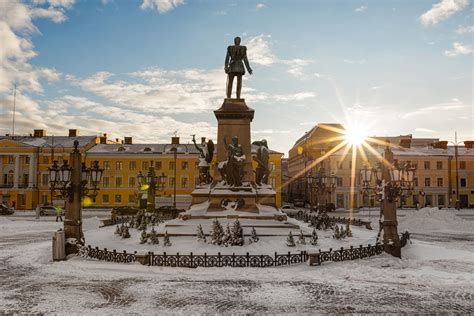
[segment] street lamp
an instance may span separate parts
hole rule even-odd
[[[380,197],[381,202],[381,215],[379,236],[382,229],[384,230],[384,241],[385,251],[397,257],[401,257],[401,247],[397,229],[397,206],[396,202],[403,196],[405,191],[411,195],[414,185],[414,175],[416,168],[408,162],[402,163],[393,159],[393,153],[387,145],[384,154],[384,158],[388,165],[380,164],[375,168],[364,167],[360,171],[363,187],[363,194],[370,197],[376,195]]]
[[[318,205],[318,209],[322,209],[326,212],[326,203],[327,199],[326,198],[327,194],[331,194],[334,191],[337,184],[337,176],[332,172],[329,176],[321,165],[319,169],[314,178],[310,172],[307,181],[310,186],[311,192],[311,197],[312,197],[313,183],[315,183],[314,189],[316,189]],[[325,200],[321,204],[321,200]],[[312,205],[312,199],[311,200],[311,207]]]
[[[162,172],[162,175],[157,175],[154,168],[153,161],[151,161],[149,169],[146,175],[147,176],[143,175],[141,170],[137,176],[137,181],[140,189],[147,183],[147,212],[155,212],[155,202],[156,190],[160,191],[164,190],[164,187],[166,179],[166,175]]]
[[[63,198],[67,198],[65,218],[64,223],[64,227],[66,242],[66,254],[78,253],[77,245],[84,245],[84,237],[82,229],[82,199],[86,196],[93,197],[97,196],[98,186],[102,176],[103,169],[99,168],[98,162],[94,161],[92,167],[88,168],[82,162],[82,156],[78,148],[79,143],[76,139],[74,142],[74,148],[70,155],[71,166],[66,159],[63,161],[63,165],[59,166],[57,161],[54,161],[52,166],[48,168],[50,183],[50,188],[52,192],[58,190]]]

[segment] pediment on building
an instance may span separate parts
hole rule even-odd
[[[9,148],[13,148],[32,149],[36,147],[25,143],[9,139],[0,139],[0,151],[3,149]]]

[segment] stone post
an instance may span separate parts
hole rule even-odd
[[[401,258],[401,245],[398,233],[397,210],[397,201],[395,196],[392,200],[389,197],[389,189],[387,185],[392,180],[391,177],[390,172],[387,166],[383,163],[382,176],[384,183],[385,181],[384,193],[384,197],[382,206],[383,208],[383,214],[384,218],[383,225],[384,237],[383,235],[384,250],[392,255],[396,257]],[[393,152],[387,147],[384,153],[384,157],[387,162],[391,164],[393,163]]]

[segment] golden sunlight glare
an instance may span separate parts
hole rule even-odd
[[[352,145],[361,145],[366,139],[368,135],[367,136],[367,131],[363,126],[351,125],[346,128],[345,134],[345,138],[348,143]]]

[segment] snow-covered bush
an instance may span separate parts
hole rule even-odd
[[[124,229],[122,231],[122,235],[121,233],[122,238],[127,239],[125,238],[129,238],[131,237],[130,235],[128,226],[124,226]]]
[[[222,239],[224,234],[222,226],[218,220],[217,217],[213,222],[211,233],[211,239],[210,243],[216,245],[221,245],[222,243]]]
[[[169,238],[167,231],[166,230],[164,236],[163,241],[163,245],[166,247],[168,247],[172,245]]]
[[[287,246],[290,247],[294,247],[296,246],[293,235],[292,235],[291,231],[290,231],[287,238],[286,243]]]
[[[232,241],[232,235],[229,224],[227,224],[226,227],[225,231],[223,235],[221,244],[224,246],[232,246],[231,239]]]
[[[159,244],[159,240],[157,232],[155,230],[153,226],[152,229],[149,235],[148,235],[150,242],[150,243],[155,245]]]
[[[306,245],[306,241],[303,233],[301,229],[300,232],[298,240],[298,243],[302,245]]]
[[[259,238],[256,231],[254,227],[252,227],[251,234],[250,239],[249,237],[249,242],[251,243],[255,243],[259,241]]]
[[[203,231],[203,229],[200,223],[197,227],[197,236],[196,234],[197,241],[201,241],[206,242],[206,237]]]
[[[148,239],[148,235],[146,231],[147,230],[143,230],[141,234],[140,243],[141,244],[147,243]]]
[[[244,238],[242,226],[241,227],[240,223],[238,219],[234,222],[233,227],[231,233],[231,245],[234,246],[240,246],[244,245]]]
[[[310,243],[310,244],[314,246],[318,244],[318,236],[316,228],[314,228],[311,236]]]

